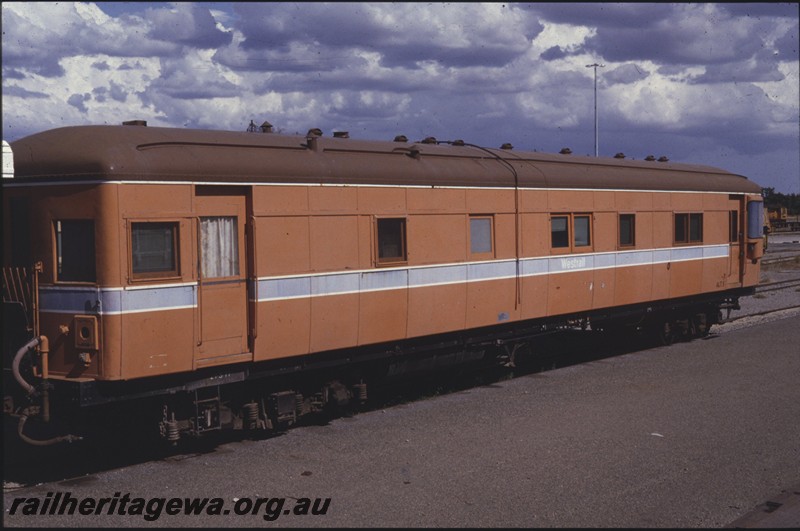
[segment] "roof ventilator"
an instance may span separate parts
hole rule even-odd
[[[658,162],[667,162],[669,161],[668,157],[664,156],[661,156],[658,160]]]
[[[570,148],[564,147],[566,148],[562,148],[559,153],[564,155],[568,155],[572,154],[572,150]]]
[[[649,155],[644,159],[647,161],[655,161],[656,159],[653,155]]]
[[[398,135],[394,137],[394,142],[407,142],[408,140],[406,136],[404,135]]]
[[[426,144],[438,144],[438,142],[436,138],[432,136],[428,136],[419,143]]]
[[[500,149],[507,150],[513,150],[513,145],[510,143],[503,143]]]
[[[305,147],[318,152],[320,148],[318,140],[323,134],[322,130],[318,128],[311,128],[307,133],[306,138],[306,142]]]
[[[127,126],[147,126],[147,121],[143,120],[129,120],[131,121],[126,121],[122,122],[122,125]]]
[[[625,157],[624,153],[620,152],[616,154],[615,154],[614,158],[619,159],[625,159]]]
[[[341,138],[345,139],[349,138],[349,132],[345,131],[335,131],[333,134],[334,138]]]

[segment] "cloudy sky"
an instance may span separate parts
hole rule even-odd
[[[344,129],[354,138],[390,140],[401,133],[416,141],[428,136],[496,147],[509,141],[516,149],[555,152],[567,146],[576,154],[594,155],[594,69],[586,65],[603,64],[597,71],[600,157],[622,152],[635,159],[666,155],[673,161],[709,164],[736,172],[783,193],[800,193],[800,111],[797,4],[487,3],[157,3],[2,2],[2,138],[11,141],[38,131],[67,125],[114,124],[133,119],[147,120],[149,125],[244,131],[252,119],[258,124],[268,119],[281,133],[303,133],[316,126],[327,134]]]

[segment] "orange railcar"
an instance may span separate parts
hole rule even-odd
[[[760,187],[743,177],[706,166],[485,149],[463,143],[385,142],[323,137],[313,130],[306,136],[155,128],[137,125],[68,127],[36,134],[13,143],[15,175],[4,180],[5,324],[21,323],[6,341],[6,363],[17,381],[7,387],[7,414],[49,417],[51,409],[66,417],[113,402],[155,406],[162,435],[169,440],[222,427],[267,427],[293,421],[298,415],[363,395],[369,376],[460,361],[507,360],[511,344],[579,319],[597,329],[652,329],[668,340],[677,332],[700,335],[757,283],[762,250]],[[31,303],[13,294],[20,272],[35,281]],[[23,374],[24,359],[32,360],[33,373]]]

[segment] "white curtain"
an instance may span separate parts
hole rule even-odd
[[[214,278],[235,276],[239,275],[238,238],[237,217],[205,217],[200,219],[201,227],[201,265],[203,278]]]

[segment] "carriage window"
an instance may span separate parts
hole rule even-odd
[[[239,276],[238,235],[237,217],[204,217],[200,219],[201,272],[202,278],[214,278]]]
[[[689,214],[689,242],[702,242],[703,238],[703,214]]]
[[[407,260],[406,249],[406,220],[402,218],[396,218],[392,219],[377,219],[377,250],[378,252],[377,263],[386,263],[403,262]]]
[[[479,217],[470,217],[470,249],[472,254],[484,254],[493,252],[492,237],[492,218],[487,216]]]
[[[557,248],[569,247],[569,239],[568,226],[569,216],[553,216],[551,219],[551,235],[552,247]]]
[[[95,244],[94,223],[90,220],[63,220],[55,222],[57,265],[57,281],[95,282],[96,278],[95,259]]]
[[[619,247],[629,247],[635,245],[635,214],[619,214]]]
[[[591,243],[590,219],[588,215],[576,215],[573,220],[574,226],[574,246],[577,247],[589,246]]]
[[[694,213],[690,214],[674,214],[675,243],[698,243],[703,241],[703,213]]]
[[[738,242],[738,210],[730,210],[729,213],[729,242]]]
[[[173,277],[178,275],[178,253],[177,249],[178,235],[178,222],[136,222],[131,224],[131,258],[133,278],[146,278]]]

